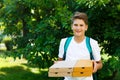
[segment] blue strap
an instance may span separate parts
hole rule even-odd
[[[65,60],[66,56],[66,52],[69,45],[71,41],[72,37],[68,37],[65,43],[64,47],[64,51],[63,60]]]
[[[94,60],[93,54],[92,53],[92,49],[90,43],[90,38],[88,37],[86,37],[86,45],[89,51],[90,55],[90,59],[93,60]]]

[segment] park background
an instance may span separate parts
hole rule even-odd
[[[78,11],[87,13],[89,22],[89,28],[86,34],[88,36],[93,38],[98,41],[101,49],[102,60],[103,62],[103,66],[102,70],[98,71],[98,80],[120,80],[120,0],[0,0],[0,54],[0,80],[59,80],[59,78],[52,78],[48,77],[48,69],[53,63],[57,58],[59,45],[61,38],[67,37],[68,36],[72,36],[71,23],[71,16],[72,16],[74,12]]]

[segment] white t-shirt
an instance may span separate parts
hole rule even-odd
[[[74,37],[72,37],[72,39],[67,49],[66,54],[66,59],[64,60],[70,60],[68,61],[73,60],[88,59],[90,59],[90,54],[87,48],[86,43],[86,39],[85,39],[80,43],[75,42]],[[97,41],[91,38],[90,37],[90,42],[92,49],[92,53],[95,61],[97,61],[101,60],[100,51],[100,49]],[[64,45],[67,38],[65,38],[61,39],[61,40],[59,48],[59,52],[58,56],[59,58],[63,58],[64,50]],[[65,79],[63,80],[93,80],[92,75],[89,77],[65,77]]]

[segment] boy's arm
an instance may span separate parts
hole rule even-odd
[[[62,58],[58,58],[58,61],[62,61],[64,59]]]

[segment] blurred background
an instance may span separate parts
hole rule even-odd
[[[0,0],[0,80],[55,80],[59,80],[59,78],[54,78],[48,77],[48,70],[49,68],[57,58],[59,45],[61,38],[67,37],[68,36],[72,36],[71,23],[71,16],[72,16],[74,12],[78,11],[87,13],[89,20],[89,28],[86,34],[86,35],[95,39],[98,41],[101,49],[102,60],[103,62],[103,66],[102,70],[98,71],[98,80],[120,80],[120,15],[120,0]]]

